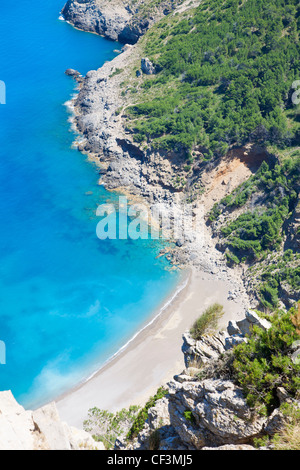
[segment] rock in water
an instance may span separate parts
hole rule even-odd
[[[66,75],[71,77],[77,81],[77,82],[81,83],[83,81],[83,77],[78,71],[71,68],[70,68],[65,71],[65,73]]]

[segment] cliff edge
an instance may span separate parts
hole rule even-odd
[[[104,450],[102,443],[96,443],[90,435],[84,431],[69,426],[60,420],[55,404],[51,403],[34,411],[24,409],[15,399],[11,391],[0,392],[0,450]]]
[[[170,13],[181,1],[169,0],[162,0],[159,2],[147,2],[143,0],[125,2],[121,0],[68,0],[61,13],[65,19],[77,28],[86,31],[95,33],[106,37],[112,40],[116,40],[122,43],[135,44],[142,35],[146,32],[149,27],[162,17]]]

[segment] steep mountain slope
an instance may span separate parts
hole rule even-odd
[[[224,253],[229,266],[238,267],[245,278],[249,294],[263,308],[288,307],[299,298],[300,287],[299,268],[299,229],[297,219],[299,195],[299,150],[300,136],[299,105],[296,91],[300,57],[299,34],[300,13],[298,1],[226,0],[204,1],[197,6],[184,3],[159,21],[160,15],[153,17],[154,23],[134,46],[126,46],[124,52],[101,69],[87,75],[75,104],[77,112],[76,125],[85,138],[79,148],[92,154],[102,164],[102,183],[109,188],[123,188],[128,193],[142,196],[152,202],[166,201],[170,204],[195,204],[202,207],[218,248]],[[182,260],[185,248],[176,247],[175,260]],[[91,16],[95,19],[95,2],[84,2],[85,8],[93,7]],[[140,15],[142,4],[136,3],[135,15]],[[64,9],[75,8],[75,1],[70,1]],[[276,275],[270,280],[276,264]],[[118,22],[112,26],[118,30]],[[148,7],[155,8],[151,1]]]
[[[195,371],[187,370],[169,388],[169,396],[149,413],[145,432],[138,433],[138,441],[131,444],[134,448],[148,448],[150,436],[153,448],[202,448],[208,445],[253,444],[255,438],[269,438],[284,421],[279,406],[299,398],[299,362],[293,363],[293,350],[299,346],[299,318],[293,309],[294,320],[287,311],[300,299],[299,244],[300,130],[298,88],[300,48],[299,44],[300,10],[298,0],[204,0],[198,4],[183,4],[150,26],[134,46],[125,46],[120,55],[97,71],[89,72],[81,85],[80,92],[74,103],[76,114],[74,121],[83,138],[78,145],[79,149],[89,154],[101,167],[101,184],[152,204],[163,203],[168,207],[181,206],[192,208],[193,217],[200,213],[207,226],[188,232],[168,254],[176,265],[191,265],[218,275],[232,271],[243,280],[253,305],[263,311],[260,315],[274,321],[274,327],[262,334],[255,331],[253,340],[247,338],[231,355],[229,361],[215,357],[212,365],[196,371],[197,377],[190,380]],[[203,338],[199,356],[207,355],[211,342],[219,344],[221,340]],[[238,343],[244,335],[235,325],[229,325],[230,333]],[[219,439],[225,415],[232,434]],[[251,427],[253,415],[257,418],[257,426]],[[299,438],[299,418],[297,414],[296,432]],[[199,236],[204,234],[205,243],[199,243]],[[236,430],[242,434],[232,439]],[[217,407],[221,402],[224,406],[222,411]],[[235,411],[229,407],[236,402]],[[244,435],[248,428],[251,435]]]

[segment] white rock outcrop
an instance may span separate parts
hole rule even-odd
[[[86,432],[69,426],[60,420],[55,403],[51,403],[42,407],[35,411],[25,410],[15,399],[11,391],[2,391],[0,394],[0,450],[104,450],[103,444],[95,442],[93,438]]]

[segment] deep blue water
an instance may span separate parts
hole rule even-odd
[[[35,407],[55,397],[88,376],[132,336],[175,287],[179,277],[166,269],[166,261],[156,258],[161,245],[147,240],[99,240],[96,235],[97,218],[95,212],[98,204],[114,197],[97,184],[99,176],[97,169],[71,146],[75,137],[70,128],[68,112],[64,104],[74,94],[74,82],[63,73],[68,68],[75,68],[83,74],[113,58],[117,44],[91,34],[78,31],[58,18],[64,0],[19,0],[13,3],[3,2],[0,9],[0,79],[6,83],[6,105],[0,105],[0,216],[1,223],[0,244],[0,338],[6,345],[6,365],[0,364],[0,390],[11,389],[18,400],[25,406]]]

